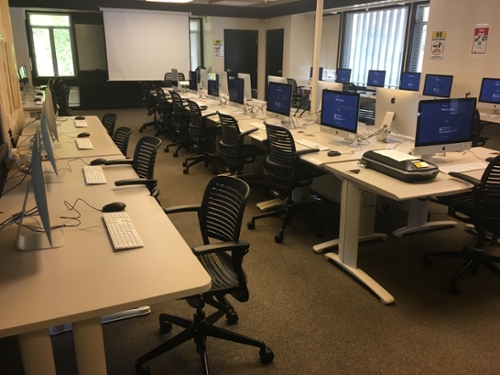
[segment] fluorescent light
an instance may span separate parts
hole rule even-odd
[[[192,0],[144,0],[147,2],[155,2],[172,3],[186,3],[194,1]]]

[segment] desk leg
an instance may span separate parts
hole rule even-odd
[[[101,319],[100,317],[90,319],[73,323],[74,342],[79,375],[107,375],[104,347]]]
[[[334,261],[376,294],[384,304],[389,304],[394,302],[394,297],[391,295],[374,280],[362,270],[357,267],[358,245],[358,239],[360,226],[361,204],[363,197],[361,192],[356,184],[348,180],[344,180],[342,185],[341,216],[339,242],[339,250],[338,254],[332,253],[325,254],[325,259]]]
[[[365,192],[364,195],[364,205],[360,208],[361,216],[360,214],[361,219],[359,223],[359,231],[358,242],[371,241],[371,240],[380,239],[385,240],[387,239],[387,235],[383,233],[374,233],[374,227],[376,210],[377,198],[376,194]],[[339,244],[339,239],[337,238],[313,246],[313,250],[317,253],[321,253],[330,248],[337,247]],[[341,214],[342,212],[342,206],[341,208]]]
[[[20,335],[18,337],[23,363],[25,375],[56,375],[56,371],[55,366],[50,335],[48,329],[39,330]]]
[[[427,220],[429,208],[429,199],[422,200],[418,199],[411,199],[407,222],[407,226],[398,229],[392,232],[395,237],[399,238],[406,234],[445,227],[456,227],[457,223],[454,221],[436,221],[428,222]]]

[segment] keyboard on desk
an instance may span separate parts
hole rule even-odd
[[[91,141],[87,138],[77,138],[75,141],[78,149],[81,150],[95,149]]]
[[[86,124],[86,120],[76,120],[75,118],[74,123],[75,127],[78,128],[88,127],[87,122]]]
[[[444,173],[448,174],[451,172],[456,172],[461,173],[479,170],[484,170],[488,164],[487,162],[479,161],[477,162],[466,163],[460,164],[454,164],[443,166],[439,166],[439,170]]]
[[[87,185],[103,184],[107,183],[103,170],[101,166],[95,166],[87,165],[82,168],[82,170],[84,174],[85,181]]]
[[[295,140],[295,142],[304,146],[314,149],[318,149],[321,151],[326,151],[330,149],[330,147],[323,145],[317,143],[311,140],[307,139],[298,139],[300,140]]]
[[[144,245],[126,211],[122,211],[118,212],[109,212],[103,213],[103,218],[115,250],[120,250],[138,248],[145,246]]]

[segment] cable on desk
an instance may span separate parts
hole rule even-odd
[[[19,186],[24,180],[29,173],[31,167],[29,167],[28,170],[26,170],[22,179],[14,186],[6,191],[4,191],[1,195],[0,193],[0,198],[2,197]],[[15,174],[13,176],[9,177],[10,178],[5,181],[6,182],[15,176]]]

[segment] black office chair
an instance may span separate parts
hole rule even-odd
[[[157,181],[154,177],[154,169],[158,147],[161,145],[161,139],[153,136],[144,136],[137,141],[133,159],[115,160],[95,159],[89,164],[94,165],[103,165],[107,166],[127,164],[131,165],[139,177],[139,179],[128,179],[115,181],[115,186],[136,185],[146,185],[151,195],[156,198],[160,195],[157,186]]]
[[[173,107],[172,102],[168,100],[165,93],[162,88],[157,86],[156,88],[155,86],[157,103],[156,102],[157,109],[157,113],[159,117],[160,126],[156,134],[158,136],[165,134],[172,139],[174,138],[174,132],[172,128],[172,117]]]
[[[249,252],[249,243],[239,239],[244,210],[249,192],[249,187],[244,181],[227,176],[217,176],[209,182],[200,205],[191,205],[175,207],[165,209],[165,213],[197,212],[204,245],[192,249],[195,254],[212,279],[211,289],[204,293],[186,298],[189,305],[196,309],[191,320],[168,314],[161,314],[159,318],[161,332],[170,332],[173,324],[183,327],[184,331],[137,359],[135,367],[137,375],[145,375],[150,373],[148,367],[145,363],[189,340],[194,339],[201,361],[202,368],[205,375],[209,374],[206,349],[206,337],[213,337],[258,347],[261,361],[268,364],[275,358],[272,350],[266,346],[264,342],[214,326],[215,322],[225,315],[229,324],[236,324],[238,316],[225,296],[230,295],[240,302],[246,302],[249,298],[246,275],[242,267],[243,257]],[[218,310],[208,316],[205,315],[204,307],[207,303]]]
[[[188,150],[193,143],[189,135],[189,125],[191,118],[189,110],[179,94],[175,92],[170,92],[170,96],[172,100],[173,109],[171,119],[172,127],[174,134],[174,142],[164,147],[164,151],[168,153],[171,146],[177,146],[177,147],[173,154],[174,157],[178,157],[179,150],[184,149]]]
[[[250,183],[257,179],[265,178],[259,174],[247,174],[243,175],[243,169],[246,164],[253,163],[260,155],[265,155],[266,151],[256,145],[246,144],[244,142],[245,137],[251,133],[258,130],[256,127],[242,133],[239,128],[238,123],[234,117],[229,115],[218,112],[221,129],[221,139],[218,146],[218,153],[226,164],[226,168],[229,173],[234,174],[239,177]]]
[[[108,113],[103,116],[103,117],[101,121],[103,125],[106,129],[110,137],[113,137],[115,125],[118,115],[112,113]]]
[[[147,116],[153,116],[153,120],[144,124],[140,127],[139,132],[141,133],[149,126],[154,126],[156,130],[160,124],[157,118],[156,97],[152,95],[149,86],[146,82],[140,82],[143,93],[143,106],[147,111]]]
[[[133,129],[129,127],[120,127],[115,130],[115,132],[113,136],[113,140],[116,145],[120,150],[125,157],[127,157],[127,154],[129,139],[133,131]]]
[[[302,100],[303,95],[302,90],[301,90],[303,86],[298,86],[298,85],[295,79],[291,78],[287,78],[288,84],[292,85],[292,95],[291,106],[296,107],[300,105]]]
[[[465,264],[452,278],[449,285],[449,293],[457,295],[461,292],[456,280],[469,268],[474,275],[481,264],[500,277],[500,269],[493,263],[500,263],[500,257],[485,254],[483,250],[485,245],[497,244],[500,236],[500,156],[498,156],[489,163],[482,176],[480,181],[469,176],[455,172],[450,172],[449,175],[463,180],[472,184],[474,188],[469,192],[435,198],[438,203],[448,206],[448,214],[463,222],[473,224],[477,234],[477,238],[473,248],[465,246],[462,251],[443,252],[437,251],[426,252],[424,256],[424,266],[432,267],[431,257],[457,258],[466,260]]]
[[[70,116],[72,111],[69,105],[69,97],[71,88],[65,84],[64,80],[59,78],[53,79],[50,83],[50,88],[54,99],[58,107],[58,116]]]
[[[483,147],[489,138],[481,136],[481,133],[484,127],[484,125],[481,120],[479,110],[475,109],[473,124],[472,145],[472,147]]]
[[[299,156],[313,152],[318,152],[318,149],[307,149],[299,151],[296,150],[294,140],[289,130],[281,126],[272,125],[265,123],[267,135],[267,156],[263,168],[263,174],[268,180],[272,189],[278,194],[281,199],[287,199],[287,206],[253,217],[247,224],[248,229],[254,229],[256,220],[263,218],[285,215],[280,233],[275,238],[275,243],[282,243],[286,226],[291,224],[292,216],[298,216],[314,224],[317,228],[317,237],[323,236],[323,231],[322,227],[315,219],[315,211],[310,208],[310,203],[320,203],[319,199],[305,199],[301,201],[294,201],[292,197],[293,191],[297,188],[310,186],[315,178],[326,174],[326,172],[315,167],[308,163],[302,161]],[[314,215],[311,217],[305,215],[306,210]]]
[[[216,157],[212,154],[216,152],[216,138],[220,133],[220,127],[216,126],[209,127],[206,120],[210,116],[217,115],[217,113],[211,113],[203,116],[201,110],[197,103],[192,101],[188,101],[188,105],[191,117],[188,131],[194,145],[199,152],[199,154],[193,157],[186,158],[182,165],[184,168],[183,173],[188,175],[190,167],[201,162],[204,162],[205,166],[212,165],[214,174],[218,174],[217,166],[214,161]]]

